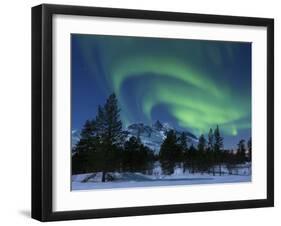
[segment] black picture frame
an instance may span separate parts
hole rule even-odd
[[[32,8],[32,218],[42,221],[50,221],[95,218],[115,217],[143,215],[203,211],[237,209],[247,208],[268,207],[274,206],[274,19],[260,18],[198,14],[152,11],[109,8],[105,8],[74,6],[43,4]],[[52,208],[53,197],[52,192],[52,112],[53,108],[52,101],[53,96],[52,91],[52,17],[56,14],[123,18],[146,19],[151,20],[174,21],[219,24],[236,25],[259,26],[267,28],[267,198],[265,199],[217,202],[186,204],[176,204],[153,206],[101,209],[54,212]]]

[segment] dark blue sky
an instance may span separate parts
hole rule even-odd
[[[117,96],[121,110],[121,116],[124,126],[137,122],[151,124],[158,119],[163,122],[167,122],[177,129],[187,130],[198,136],[202,133],[207,133],[210,127],[214,128],[218,123],[223,134],[226,148],[235,147],[240,138],[248,139],[251,135],[251,43],[169,39],[113,36],[72,34],[71,38],[72,82],[72,129],[81,129],[86,119],[95,118],[98,104],[103,105],[107,97],[114,92]]]

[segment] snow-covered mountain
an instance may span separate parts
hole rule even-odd
[[[152,150],[159,153],[160,147],[166,137],[167,132],[170,130],[175,130],[178,135],[180,136],[181,132],[185,132],[187,136],[189,143],[197,144],[198,140],[196,136],[191,133],[187,131],[178,131],[176,130],[171,126],[167,123],[162,123],[158,120],[152,125],[146,125],[142,123],[135,123],[128,126],[124,131],[124,132],[128,139],[132,136],[139,137],[144,145],[148,147]],[[72,133],[72,149],[77,144],[80,139],[80,131],[78,130],[73,130]]]
[[[142,123],[135,123],[128,126],[125,132],[127,136],[128,140],[131,136],[139,137],[144,145],[148,147],[156,152],[159,152],[161,144],[163,143],[163,141],[166,137],[167,132],[172,129],[175,130],[178,135],[180,135],[182,131],[181,132],[176,130],[171,126],[167,123],[161,123],[158,119],[152,126],[146,125]],[[197,137],[191,133],[187,131],[183,131],[186,133],[189,143],[197,143]]]

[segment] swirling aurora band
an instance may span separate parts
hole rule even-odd
[[[84,115],[96,114],[97,104],[102,104],[111,92],[115,92],[118,98],[121,109],[121,116],[124,123],[128,124],[137,122],[152,123],[157,119],[171,119],[173,126],[189,130],[197,135],[208,132],[209,128],[219,125],[225,136],[250,136],[251,132],[251,43],[244,43],[166,39],[89,35],[72,35],[72,64],[73,113],[74,123],[81,125],[87,116],[74,112],[76,108],[78,113],[85,109]],[[87,93],[82,87],[86,87]],[[91,105],[93,109],[88,110]],[[82,95],[80,90],[84,90]]]

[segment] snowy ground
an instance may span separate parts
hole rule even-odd
[[[93,173],[74,175],[72,177],[72,190],[79,190],[102,189],[120,188],[137,187],[166,186],[184,185],[207,184],[224,183],[247,182],[251,182],[251,178],[250,165],[244,165],[239,167],[235,172],[235,175],[229,175],[223,167],[223,175],[216,175],[196,173],[193,174],[187,171],[185,172],[180,168],[175,169],[174,174],[168,176],[162,174],[161,168],[155,167],[151,175],[148,175],[140,173],[135,173],[127,172],[119,173],[115,172],[110,174],[114,177],[114,181],[101,182],[101,173]]]
[[[207,176],[201,175],[203,176],[197,176],[196,178],[195,174],[193,178],[186,178],[162,179],[142,181],[119,181],[102,183],[100,182],[86,182],[86,183],[74,181],[72,183],[72,190],[79,190],[102,189],[123,188],[134,187],[141,187],[162,186],[166,186],[185,185],[206,184],[223,183],[246,182],[251,182],[251,176],[239,176],[235,175],[229,176]]]

